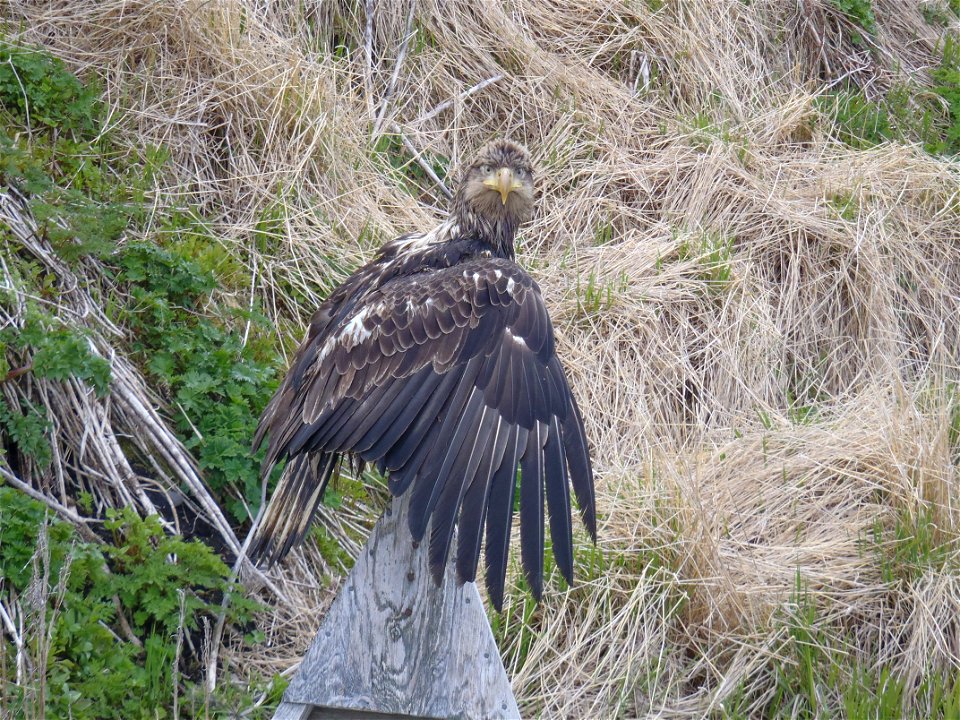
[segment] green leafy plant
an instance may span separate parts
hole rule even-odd
[[[243,264],[226,252],[200,217],[190,211],[153,210],[147,227],[147,195],[168,154],[161,148],[122,149],[104,126],[105,113],[96,84],[85,84],[45,51],[0,39],[0,185],[22,191],[43,239],[87,280],[105,265],[107,278],[90,289],[111,320],[128,332],[124,351],[131,349],[164,399],[176,431],[191,449],[217,495],[240,521],[247,517],[246,501],[259,502],[258,460],[248,452],[256,418],[275,386],[276,348],[259,312],[228,308],[213,295],[218,289],[251,282]],[[0,715],[78,718],[170,718],[174,694],[182,696],[181,716],[220,716],[218,702],[254,717],[269,716],[270,701],[254,700],[260,681],[241,688],[224,682],[212,698],[197,681],[200,671],[193,635],[222,612],[221,603],[227,593],[226,622],[241,631],[257,608],[229,582],[229,569],[209,546],[170,534],[158,518],[140,519],[131,509],[108,513],[102,525],[91,524],[108,541],[90,542],[19,491],[0,485],[0,599],[22,609],[30,675],[19,683],[10,681],[18,651],[6,632],[0,645]],[[110,391],[110,364],[95,352],[82,319],[61,310],[59,279],[25,250],[9,229],[0,226],[0,253],[10,285],[0,292],[0,304],[15,321],[0,329],[0,379],[16,384],[16,393],[0,399],[0,443],[4,464],[28,457],[38,466],[50,465],[48,414],[34,392],[34,378],[83,380],[101,396]],[[67,485],[85,516],[102,512],[93,494]],[[276,704],[285,682],[266,679],[264,695]],[[185,639],[178,656],[177,637]]]
[[[889,114],[885,106],[868,100],[860,91],[846,90],[827,95],[818,100],[819,109],[831,119],[838,139],[845,144],[856,149],[866,149],[895,138],[894,133],[890,125]]]
[[[16,373],[32,372],[35,377],[62,381],[75,378],[88,382],[101,397],[109,390],[110,366],[108,361],[93,352],[87,338],[78,330],[66,327],[52,316],[38,309],[36,305],[29,304],[26,311],[26,321],[22,327],[10,326],[0,329],[0,348],[4,353],[4,366],[9,369],[8,352],[17,359]],[[10,443],[19,452],[31,457],[41,466],[46,466],[51,460],[51,448],[46,436],[48,423],[43,409],[22,401],[18,407],[11,407],[6,400],[0,397],[0,439]]]
[[[48,421],[43,411],[33,407],[25,407],[11,408],[5,400],[0,397],[0,439],[6,438],[16,446],[17,450],[33,458],[40,466],[44,467],[48,465],[51,459],[51,448],[46,436]]]
[[[948,35],[945,40],[941,65],[931,73],[936,84],[934,91],[947,103],[949,124],[939,147],[935,148],[939,151],[954,154],[960,152],[960,42],[956,35]]]
[[[927,152],[936,155],[951,155],[960,152],[960,43],[955,35],[949,34],[945,37],[940,64],[930,72],[934,88],[911,85],[895,85],[882,98],[870,100],[860,90],[849,88],[826,94],[818,99],[817,105],[824,117],[828,119],[838,140],[855,149],[867,149],[884,142],[913,142],[921,144]]]
[[[142,200],[148,179],[155,170],[134,166],[125,168],[121,165],[114,169],[128,176],[120,183],[108,175],[100,165],[102,150],[87,141],[76,141],[63,137],[30,141],[22,137],[14,139],[0,132],[0,184],[15,186],[28,195],[28,204],[42,234],[54,247],[64,260],[73,261],[84,255],[104,256],[113,251],[123,232],[130,223],[143,216]]]
[[[95,101],[96,88],[84,86],[64,65],[43,51],[4,43],[0,47],[7,60],[6,93],[12,93],[11,83],[27,80],[21,103],[4,103],[12,126],[26,122],[27,107],[42,107],[50,128],[71,131],[25,136],[0,134],[0,184],[13,184],[26,193],[43,237],[50,241],[59,256],[72,261],[91,254],[102,258],[114,269],[117,285],[103,288],[105,308],[111,319],[130,330],[133,349],[167,398],[178,433],[194,454],[218,498],[228,504],[233,517],[241,522],[257,509],[260,496],[258,461],[248,451],[256,420],[276,385],[274,341],[263,341],[265,321],[260,313],[223,308],[211,298],[218,286],[250,283],[241,264],[225,253],[199,216],[188,211],[173,211],[154,217],[153,239],[120,244],[121,237],[145,218],[144,194],[167,155],[162,150],[145,148],[142,157],[132,162],[114,148],[100,126],[103,113]],[[62,380],[72,376],[89,382],[101,396],[109,387],[109,363],[92,352],[80,327],[64,325],[37,303],[30,306],[25,327],[0,329],[0,346],[4,353],[4,372],[25,357],[32,359],[25,367],[36,376]],[[59,290],[48,275],[17,252],[17,244],[0,234],[13,274],[30,295],[54,299]],[[36,415],[9,409],[0,419],[0,426],[38,460],[48,457]],[[264,219],[264,235],[280,226],[272,215]],[[246,341],[234,328],[242,322],[248,329]]]
[[[244,625],[258,606],[232,589],[228,569],[208,546],[166,534],[156,518],[141,519],[129,510],[113,514],[107,524],[114,541],[103,545],[79,540],[70,525],[50,518],[43,506],[14,489],[0,486],[0,586],[7,599],[25,598],[27,651],[34,660],[28,682],[7,685],[6,692],[12,694],[14,716],[30,707],[36,715],[40,704],[48,717],[69,717],[81,720],[170,717],[174,690],[172,673],[178,635],[198,627],[202,616],[212,618],[220,609],[219,600],[226,591],[234,593],[226,610],[228,622]],[[179,693],[189,696],[198,692],[189,677],[189,662],[182,659]],[[0,669],[13,667],[15,650],[10,643],[0,647],[6,655]]]
[[[93,352],[87,338],[78,330],[63,326],[51,317],[35,311],[28,313],[26,325],[21,329],[6,328],[0,332],[10,346],[25,350],[30,349],[32,356],[32,370],[35,376],[57,380],[65,380],[72,377],[89,382],[100,396],[105,395],[109,388],[110,376],[110,366],[108,361]]]
[[[45,50],[0,38],[0,116],[5,122],[0,137],[0,185],[14,185],[27,194],[31,210],[44,236],[65,260],[72,261],[86,254],[103,255],[113,251],[127,225],[145,218],[145,196],[166,157],[164,150],[146,145],[136,157],[112,144],[110,133],[104,129],[106,114],[96,82],[84,83]]]
[[[178,252],[146,242],[130,243],[116,258],[116,278],[125,284],[131,298],[121,314],[132,334],[133,349],[142,359],[149,374],[164,388],[176,412],[173,419],[187,447],[194,451],[210,487],[220,496],[238,522],[257,512],[260,500],[259,455],[255,457],[249,451],[258,416],[276,387],[275,360],[258,357],[255,347],[243,344],[239,333],[231,331],[225,322],[231,318],[211,318],[201,312],[218,282],[213,274]],[[255,324],[265,323],[256,313],[248,318]]]
[[[158,518],[153,516],[141,520],[130,508],[120,511],[108,511],[108,519],[103,526],[113,534],[113,545],[104,545],[104,553],[114,571],[108,585],[131,614],[132,626],[137,635],[169,636],[179,629],[197,630],[199,617],[205,613],[214,615],[219,611],[222,594],[231,590],[227,581],[230,570],[209,547],[197,541],[188,541],[166,534]],[[235,592],[226,609],[229,621],[245,622],[258,606]]]
[[[11,112],[19,115],[29,127],[39,124],[48,128],[72,131],[93,131],[99,124],[102,108],[99,89],[94,85],[85,85],[67,69],[63,62],[38,48],[19,44],[0,38],[0,103]]]
[[[832,0],[834,6],[842,12],[851,20],[868,33],[872,35],[876,33],[876,18],[873,9],[871,0]]]

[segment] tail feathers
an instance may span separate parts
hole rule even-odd
[[[323,496],[327,485],[339,462],[340,456],[336,453],[302,453],[290,459],[272,496],[251,542],[248,553],[251,560],[259,565],[269,567],[283,559],[291,549],[304,539]]]

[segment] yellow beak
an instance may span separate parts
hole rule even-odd
[[[509,168],[500,168],[483,181],[484,186],[495,191],[499,192],[503,205],[505,205],[509,194],[523,185],[514,177],[513,171]]]

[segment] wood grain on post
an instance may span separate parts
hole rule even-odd
[[[393,501],[392,507],[379,520],[347,580],[324,619],[274,718],[278,720],[315,720],[319,718],[519,718],[519,713],[475,583],[458,585],[452,563],[448,563],[443,583],[437,588],[429,572],[426,547],[414,548],[406,520],[410,493]]]

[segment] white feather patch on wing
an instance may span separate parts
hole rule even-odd
[[[505,333],[512,341],[516,345],[524,349],[528,349],[528,346],[523,338],[513,334],[510,329],[506,329]]]
[[[373,335],[373,330],[369,329],[365,326],[365,321],[375,312],[382,310],[382,306],[368,306],[364,308],[353,317],[337,334],[337,339],[341,341],[346,349],[351,349],[362,343]]]
[[[375,329],[368,329],[364,322],[375,313],[380,312],[384,309],[382,303],[374,306],[368,306],[363,308],[347,322],[344,326],[327,338],[312,364],[313,368],[320,368],[327,357],[339,343],[346,349],[350,350],[364,342],[374,334]]]

